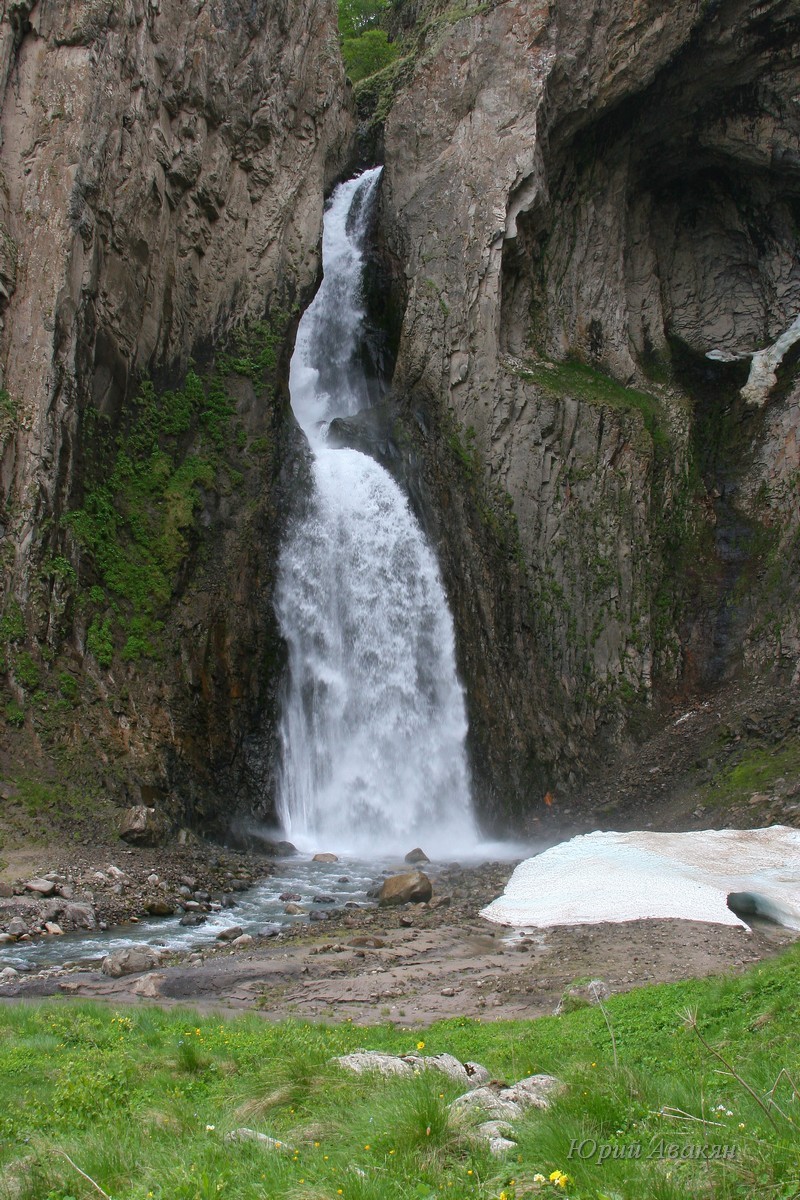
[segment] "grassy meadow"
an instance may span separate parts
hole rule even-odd
[[[738,977],[647,987],[554,1017],[513,1022],[452,1019],[428,1028],[330,1026],[243,1016],[234,1019],[145,1006],[121,1010],[68,1000],[0,1006],[0,1197],[4,1200],[86,1200],[103,1195],[120,1200],[228,1200],[286,1197],[296,1200],[472,1200],[507,1200],[536,1195],[588,1200],[676,1200],[699,1196],[785,1200],[800,1196],[800,946]],[[534,1072],[554,1072],[569,1086],[547,1112],[532,1111],[516,1124],[517,1149],[498,1159],[447,1112],[460,1088],[433,1070],[410,1079],[352,1076],[331,1063],[333,1056],[358,1048],[452,1054],[484,1063],[496,1078],[512,1082]],[[225,1137],[243,1126],[281,1141],[279,1149]]]

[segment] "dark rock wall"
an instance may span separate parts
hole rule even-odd
[[[77,777],[99,762],[101,779],[117,793],[155,785],[184,816],[209,818],[245,799],[269,806],[269,734],[281,651],[270,604],[279,535],[303,475],[303,450],[287,405],[288,356],[300,309],[316,285],[323,193],[343,167],[352,131],[332,0],[281,0],[270,4],[236,0],[12,0],[6,0],[0,32],[0,396],[0,553],[4,564],[3,705],[8,717],[5,771],[66,770]],[[113,469],[115,438],[130,434],[140,378],[150,376],[159,391],[182,384],[193,355],[207,378],[235,329],[264,321],[273,340],[257,371],[246,366],[223,380],[233,400],[229,444],[215,446],[201,424],[177,446],[175,465],[197,456],[203,434],[217,476],[205,484],[166,609],[160,654],[154,659],[121,656],[122,642],[93,654],[86,640],[94,603],[112,631],[127,610],[124,595],[90,600],[104,580],[96,558],[71,533],[67,517]],[[80,701],[67,712],[58,681],[65,673],[74,679]]]
[[[406,74],[385,124],[384,227],[404,312],[394,392],[410,427],[421,412],[427,427],[450,430],[429,450],[433,511],[452,512],[451,497],[480,481],[483,498],[461,524],[441,521],[438,545],[460,634],[464,674],[473,705],[474,759],[491,765],[479,782],[479,804],[517,812],[535,809],[547,780],[562,791],[628,734],[643,710],[690,687],[709,685],[749,664],[797,671],[796,580],[797,394],[790,361],[761,415],[738,396],[748,369],[704,359],[710,350],[730,358],[770,344],[800,312],[797,215],[798,117],[795,102],[800,4],[779,0],[755,8],[739,2],[620,5],[611,0],[580,9],[506,3],[449,20],[434,6],[423,9]],[[515,516],[518,552],[506,563],[486,550],[487,511]],[[495,601],[475,613],[475,575],[486,575]],[[441,447],[455,438],[462,451],[447,458]]]

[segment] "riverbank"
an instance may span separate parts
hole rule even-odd
[[[245,945],[232,947],[211,937],[188,954],[164,954],[147,970],[113,979],[98,969],[50,969],[17,977],[0,987],[0,997],[35,998],[58,995],[104,1000],[116,1004],[156,1001],[165,1005],[186,1004],[205,1010],[256,1010],[275,1020],[287,1017],[426,1025],[439,1019],[470,1014],[493,1019],[541,1016],[552,1012],[581,980],[601,979],[605,995],[644,985],[697,978],[721,972],[737,972],[789,945],[795,938],[787,931],[765,925],[753,930],[679,921],[646,921],[549,929],[524,936],[493,925],[479,916],[480,908],[501,892],[512,866],[496,864],[431,870],[435,888],[432,903],[392,909],[362,908],[317,924],[299,923],[274,936],[257,937]]]

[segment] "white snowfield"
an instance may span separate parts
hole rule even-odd
[[[492,922],[510,926],[540,927],[629,921],[646,918],[671,918],[748,927],[728,906],[728,896],[739,893],[734,906],[741,912],[755,912],[791,929],[800,930],[800,830],[784,826],[773,826],[765,829],[706,831],[680,833],[598,832],[575,837],[517,865],[503,895],[481,911]]]

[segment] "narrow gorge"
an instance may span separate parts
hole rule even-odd
[[[16,811],[31,810],[67,832],[83,821],[110,828],[128,805],[151,807],[170,837],[181,827],[218,838],[343,837],[362,821],[373,832],[436,830],[453,846],[474,839],[472,808],[485,835],[533,835],[590,819],[611,785],[644,760],[662,772],[657,743],[679,715],[720,697],[730,723],[687,751],[711,787],[719,748],[776,719],[794,764],[800,672],[800,359],[791,332],[800,312],[800,116],[797,105],[800,4],[787,0],[562,5],[508,0],[456,9],[440,0],[393,0],[382,19],[389,59],[354,85],[346,77],[333,5],[324,0],[245,4],[242,0],[4,0],[1,37],[0,259],[0,551],[4,567],[0,646],[0,777],[12,840]],[[341,200],[359,173],[372,189],[373,219],[362,227],[363,291],[328,296],[323,278],[323,203],[333,194],[342,248],[354,231]],[[330,633],[358,562],[384,563],[383,602],[370,584],[353,630]],[[333,322],[319,335],[320,304]]]

